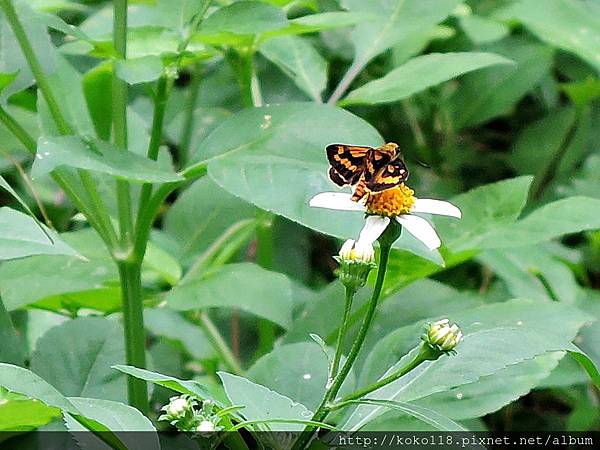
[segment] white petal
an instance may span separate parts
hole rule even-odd
[[[377,240],[387,227],[390,221],[391,220],[387,217],[378,216],[374,215],[366,217],[366,221],[364,226],[360,233],[358,241],[363,245],[372,244]]]
[[[325,192],[316,195],[310,200],[309,204],[311,207],[315,207],[339,210],[354,211],[360,211],[364,212],[365,208],[363,204],[355,202],[351,199],[351,195],[346,193]]]
[[[416,200],[412,208],[412,212],[419,213],[425,213],[461,218],[462,215],[460,209],[454,205],[448,202],[439,200],[431,199],[416,199]]]
[[[441,241],[434,228],[430,225],[428,221],[420,217],[412,215],[403,215],[396,218],[396,219],[406,230],[423,243],[431,250],[438,249],[441,245]]]

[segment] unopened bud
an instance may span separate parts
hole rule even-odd
[[[365,285],[370,271],[376,266],[373,246],[369,243],[364,243],[360,241],[347,240],[340,249],[339,254],[335,259],[339,262],[340,266],[338,272],[339,277],[341,282],[348,288],[356,290]]]
[[[457,324],[450,324],[448,319],[443,319],[436,322],[428,324],[423,340],[433,349],[445,353],[454,353],[454,349],[462,339],[463,335]]]
[[[197,432],[204,433],[210,433],[215,431],[215,426],[213,422],[208,420],[202,420],[196,429]]]

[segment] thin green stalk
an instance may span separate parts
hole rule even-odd
[[[127,83],[117,77],[116,71],[113,67],[112,90],[112,109],[113,121],[114,141],[117,147],[122,151],[127,151],[128,147],[127,130],[127,104],[128,92]],[[132,238],[133,227],[130,188],[129,183],[124,180],[117,180],[116,184],[119,224],[122,244],[126,245]],[[119,58],[126,59],[127,39],[127,0],[114,0],[113,42],[114,47]]]
[[[0,120],[6,127],[23,145],[32,155],[36,155],[36,143],[32,136],[0,105]]]
[[[368,394],[377,390],[395,381],[414,369],[424,362],[429,359],[423,355],[422,350],[408,363],[397,371],[373,384],[355,392],[349,395],[330,407],[330,410],[338,409],[340,404],[346,402],[362,398]],[[421,347],[425,348],[426,346]]]
[[[330,401],[334,400],[342,385],[350,371],[361,349],[375,314],[379,298],[385,277],[392,242],[384,241],[380,240],[380,258],[376,282],[372,296],[370,300],[368,309],[358,334],[353,344],[349,354],[339,373],[335,378],[331,386],[325,394],[323,400],[311,419],[312,421],[323,422],[329,412]],[[294,445],[293,450],[303,450],[311,438],[314,431],[314,427],[307,426]]]
[[[121,284],[123,303],[123,316],[126,350],[126,358],[127,364],[141,368],[146,368],[145,349],[145,333],[143,325],[143,311],[141,281],[141,265],[125,262],[120,262],[118,266]],[[129,404],[135,407],[146,415],[149,409],[147,386],[145,381],[132,377],[128,377],[128,396]]]
[[[579,128],[579,110],[572,125],[560,146],[552,157],[548,165],[543,168],[535,177],[531,187],[529,199],[531,201],[535,201],[540,199],[547,188],[555,177],[562,161],[568,150],[571,146]]]
[[[343,348],[344,340],[347,330],[348,326],[348,320],[353,302],[353,298],[356,293],[356,290],[346,287],[345,306],[342,324],[339,330],[338,335],[335,354],[331,369],[330,379],[334,380],[337,375],[341,358],[343,352]]]
[[[179,158],[180,160],[180,167],[185,167],[189,161],[191,140],[194,121],[194,114],[198,99],[202,77],[201,64],[195,64],[191,77],[191,82],[189,86],[189,92],[185,107],[184,120],[182,127]]]
[[[256,231],[257,236],[256,243],[256,261],[262,267],[269,270],[273,270],[274,260],[273,235],[273,222],[275,217],[272,213],[265,211],[258,211],[257,218],[258,221]],[[276,337],[276,329],[273,323],[265,319],[260,319],[258,323],[258,333],[259,343],[257,353],[258,356],[268,353],[273,347]]]
[[[198,316],[198,320],[199,324],[205,332],[210,341],[221,357],[227,368],[235,374],[240,375],[244,372],[239,362],[216,327],[208,315],[207,311],[201,311]]]

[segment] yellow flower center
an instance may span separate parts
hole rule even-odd
[[[392,218],[410,212],[415,202],[414,191],[403,183],[393,188],[377,193],[369,193],[365,204],[368,214],[384,216]]]

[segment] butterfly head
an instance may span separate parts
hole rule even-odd
[[[396,158],[401,152],[399,146],[395,143],[391,142],[385,144],[378,148],[382,153],[386,153],[390,155],[392,160]]]

